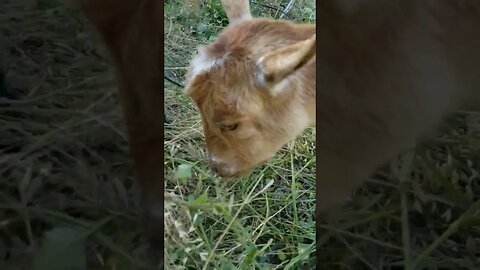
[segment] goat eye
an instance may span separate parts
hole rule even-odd
[[[226,131],[234,131],[236,128],[237,130],[237,128],[239,124],[237,123],[235,124],[227,125],[223,126],[223,129]]]

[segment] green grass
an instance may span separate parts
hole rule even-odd
[[[0,64],[7,68],[7,82],[19,99],[8,106],[0,106],[0,270],[64,269],[70,264],[87,265],[87,269],[156,269],[161,252],[151,247],[142,235],[138,220],[139,206],[137,185],[131,177],[130,162],[124,128],[116,98],[116,91],[110,66],[96,35],[80,15],[51,1],[3,0],[0,12]],[[243,178],[224,183],[213,177],[205,161],[206,152],[199,117],[190,99],[177,87],[165,81],[165,97],[169,124],[165,129],[165,174],[166,178],[165,233],[166,237],[165,257],[168,269],[284,269],[311,269],[314,261],[315,151],[315,130],[309,130],[287,146],[267,164]],[[321,269],[479,269],[480,247],[479,175],[480,167],[480,119],[478,114],[465,112],[451,116],[441,130],[399,161],[378,171],[347,203],[342,211],[329,224],[322,224],[319,238]],[[191,8],[179,1],[166,1],[165,34],[165,73],[180,82],[196,46],[213,39],[226,21],[222,10],[211,1],[206,1],[207,8]],[[314,21],[312,5],[297,0],[290,14],[294,20]],[[279,18],[276,11],[253,4],[254,14]],[[289,1],[256,1],[282,7]]]
[[[480,265],[478,246],[480,242],[480,205],[479,201],[480,187],[478,180],[480,135],[478,126],[479,116],[473,113],[458,113],[449,118],[436,135],[418,145],[416,149],[406,153],[398,160],[377,172],[364,187],[358,190],[350,202],[331,224],[322,224],[320,243],[322,247],[321,252],[321,259],[324,269],[477,269]]]
[[[244,177],[225,181],[214,177],[206,161],[206,149],[199,115],[191,99],[183,94],[180,88],[165,81],[165,101],[168,119],[172,122],[165,127],[165,147],[166,205],[165,259],[172,269],[310,269],[314,266],[315,220],[315,130],[308,130],[300,137],[280,151],[273,159]],[[206,1],[202,8],[193,1],[167,1],[165,8],[165,74],[181,83],[191,58],[199,46],[212,41],[228,21],[218,1]],[[298,1],[290,13],[300,21],[314,22],[314,1]],[[253,15],[279,18],[276,10],[252,4]],[[178,179],[179,166],[188,164],[191,169],[191,177]],[[271,6],[283,10],[288,1],[262,1]]]

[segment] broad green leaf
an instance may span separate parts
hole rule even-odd
[[[175,174],[175,179],[180,180],[184,180],[188,179],[192,177],[192,165],[186,164],[182,164],[178,166],[178,167]]]

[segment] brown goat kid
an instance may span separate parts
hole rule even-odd
[[[315,124],[315,50],[316,46],[315,25],[305,24],[296,24],[286,21],[263,19],[252,19],[248,1],[231,1],[223,0],[222,4],[228,16],[230,23],[220,34],[215,42],[200,48],[198,55],[192,62],[187,77],[186,93],[190,94],[196,103],[201,114],[211,167],[219,176],[226,177],[240,175],[271,158],[279,149],[302,132],[306,128]]]

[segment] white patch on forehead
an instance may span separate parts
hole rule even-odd
[[[201,47],[198,54],[191,62],[189,70],[186,76],[187,84],[183,91],[188,94],[190,90],[190,85],[194,80],[195,77],[201,73],[206,72],[212,69],[212,68],[220,66],[224,63],[225,55],[220,58],[214,58],[210,57],[203,47]]]
[[[199,74],[200,73],[208,71],[213,68],[222,65],[224,60],[224,57],[220,58],[213,58],[208,55],[204,50],[205,49],[200,49],[199,52],[198,56],[192,60],[191,65],[192,77]]]

